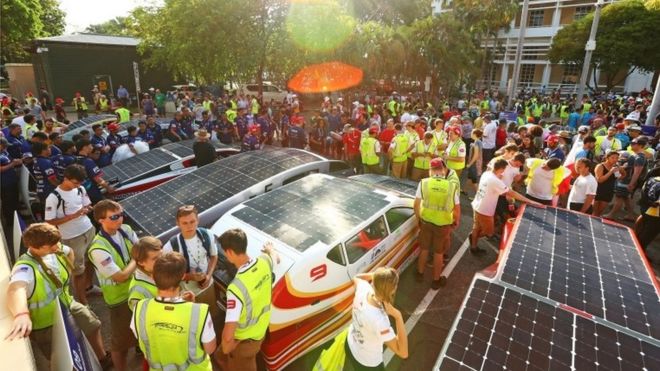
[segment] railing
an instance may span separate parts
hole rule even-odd
[[[528,91],[534,90],[537,92],[542,92],[547,95],[556,89],[560,89],[560,94],[565,95],[577,94],[577,84],[566,84],[550,83],[546,85],[538,82],[528,83],[521,83],[518,84],[517,90],[524,88]],[[477,89],[484,89],[497,90],[502,93],[506,93],[506,89],[508,82],[503,83],[504,88],[500,89],[500,80],[492,80],[489,86],[487,80],[477,80],[476,85]],[[612,90],[616,93],[624,93],[624,85],[617,85]],[[599,85],[598,88],[602,90],[606,89],[606,85]]]

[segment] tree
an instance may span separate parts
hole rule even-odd
[[[136,36],[135,28],[136,24],[135,18],[131,16],[123,17],[120,16],[99,24],[89,25],[84,32],[103,35],[124,36]],[[139,8],[133,11],[140,11]]]
[[[41,5],[41,9],[40,19],[43,25],[41,36],[54,36],[61,35],[65,29],[65,12],[60,9],[58,0],[40,0]]]
[[[636,70],[651,72],[660,69],[660,40],[657,36],[658,25],[660,25],[660,9],[647,8],[642,0],[625,0],[606,6],[602,11],[596,41],[596,48],[593,53],[591,63],[590,70],[599,69],[605,80],[606,90],[610,90],[624,81],[626,77]],[[569,25],[560,30],[553,40],[548,56],[552,63],[575,64],[581,67],[584,61],[584,48],[589,36],[594,14],[590,14],[580,20]],[[595,80],[593,86],[588,83],[587,87],[592,90],[598,89]]]

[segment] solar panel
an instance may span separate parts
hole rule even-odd
[[[370,218],[389,203],[382,194],[373,192],[373,188],[340,178],[329,178],[311,175],[245,203],[245,207],[231,214],[246,223],[301,251],[305,250],[318,242],[329,244],[342,237],[347,230]],[[332,218],[332,223],[327,222],[328,218]]]
[[[122,161],[121,164],[115,164],[103,168],[104,173],[103,178],[109,181],[118,179],[121,183],[158,168],[173,163],[181,158],[170,153],[166,152],[168,146],[179,148],[184,146],[178,143],[172,143],[162,147],[164,150],[157,148]],[[192,155],[192,149],[188,148],[189,154],[187,155]]]
[[[383,188],[399,192],[410,196],[414,196],[418,187],[418,183],[407,179],[398,179],[383,175],[369,174],[364,174],[352,176],[349,178],[363,183],[376,185]]]
[[[508,369],[579,370],[602,369],[625,370],[660,370],[660,296],[651,272],[647,269],[629,228],[603,223],[601,219],[560,209],[527,207],[520,218],[493,279],[477,274],[460,312],[446,341],[436,366],[443,370],[463,369],[468,370]]]
[[[95,123],[108,120],[116,119],[116,115],[106,114],[99,115],[94,115],[81,119],[69,124],[66,131],[71,131],[75,129],[94,124]]]
[[[174,216],[179,206],[187,204],[192,204],[196,205],[201,214],[206,210],[281,171],[295,167],[294,163],[299,164],[321,161],[319,157],[303,151],[292,149],[275,149],[270,147],[260,151],[248,152],[222,159],[134,196],[121,201],[122,206],[137,228],[149,234],[156,236],[169,230],[173,225]],[[300,162],[287,161],[292,158],[297,158]]]

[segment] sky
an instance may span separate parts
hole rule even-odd
[[[61,9],[66,12],[66,27],[65,34],[70,34],[76,32],[83,32],[88,25],[102,23],[118,16],[126,16],[133,9],[138,6],[150,5],[158,0],[59,0]]]

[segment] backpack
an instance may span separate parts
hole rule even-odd
[[[67,215],[65,209],[65,204],[64,200],[59,192],[56,189],[51,193],[55,195],[58,201],[57,204],[55,211],[57,211],[62,205],[62,210],[64,215]],[[82,197],[83,193],[82,186],[76,188],[78,196]]]
[[[202,245],[206,252],[207,256],[210,256],[211,241],[209,237],[209,230],[202,228],[197,228],[196,233],[197,237],[202,241]],[[177,252],[181,252],[181,246],[183,242],[183,235],[179,234],[171,237],[169,241],[172,247],[173,251]],[[190,260],[189,255],[187,249],[183,249],[182,253],[188,263],[187,266],[187,273],[190,272]]]

